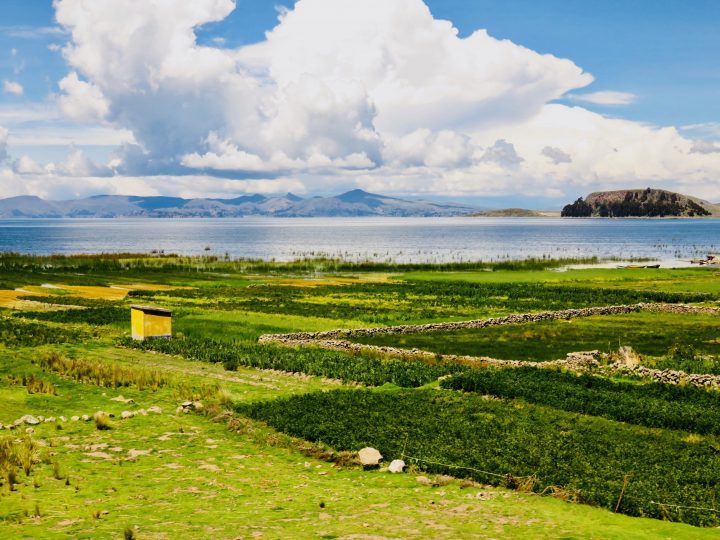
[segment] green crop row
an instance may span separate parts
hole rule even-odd
[[[235,406],[238,413],[263,421],[281,431],[312,441],[320,441],[339,450],[356,451],[366,446],[376,447],[388,461],[402,456],[409,464],[419,457],[418,466],[430,472],[469,477],[485,483],[501,485],[532,484],[535,491],[562,493],[568,498],[614,510],[630,515],[669,519],[705,526],[718,526],[720,515],[715,511],[720,492],[720,453],[715,439],[689,438],[678,432],[644,428],[595,417],[574,414],[534,405],[485,399],[481,396],[424,390],[400,390],[389,392],[366,390],[338,390]],[[678,506],[711,509],[695,510]]]
[[[130,319],[130,313],[128,308],[112,307],[88,307],[90,308],[61,310],[53,311],[21,311],[14,314],[14,316],[22,318],[65,323],[84,323],[94,325],[106,325],[126,322],[129,323]]]
[[[209,362],[222,363],[227,370],[235,370],[239,366],[268,369],[326,377],[373,386],[377,386],[389,383],[404,387],[417,387],[436,380],[442,376],[460,371],[467,368],[457,365],[431,365],[418,361],[404,361],[352,355],[313,347],[292,348],[276,346],[242,343],[228,343],[210,339],[192,338],[183,338],[136,341],[128,338],[121,341],[123,346],[181,356],[191,359]]]
[[[330,285],[314,287],[298,287],[270,284],[251,287],[209,287],[163,291],[132,291],[130,297],[151,298],[157,296],[200,301],[209,308],[323,317],[341,320],[360,320],[368,323],[395,324],[417,321],[474,318],[490,314],[538,311],[645,302],[695,302],[707,300],[711,296],[703,293],[686,293],[562,286],[550,286],[540,283],[474,283],[454,281],[413,281],[388,283],[360,283],[348,285]]]
[[[70,328],[64,328],[52,327],[39,323],[20,321],[8,318],[0,318],[0,344],[9,347],[36,346],[48,344],[59,343],[77,342],[84,340],[87,336],[84,332]]]
[[[691,386],[679,386],[650,383],[643,384],[614,381],[610,379],[589,375],[534,368],[469,370],[441,381],[441,387],[512,399],[519,398],[532,403],[547,405],[557,409],[596,416],[644,426],[682,430],[703,434],[720,434],[720,397],[718,393]]]

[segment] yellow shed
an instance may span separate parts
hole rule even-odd
[[[166,309],[154,307],[133,305],[131,308],[131,322],[132,338],[138,340],[143,340],[149,338],[168,338],[172,337],[171,315],[171,311]]]

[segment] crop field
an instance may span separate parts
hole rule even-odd
[[[720,355],[720,316],[701,314],[679,314],[640,312],[620,315],[598,316],[568,320],[548,321],[488,328],[441,331],[410,334],[386,334],[352,337],[354,341],[374,345],[387,345],[405,348],[417,348],[443,354],[482,356],[503,359],[542,361],[564,358],[568,352],[595,350],[606,352],[616,351],[620,346],[629,346],[642,355],[654,357],[664,357],[676,348],[693,349],[695,355],[709,355],[713,357]]]
[[[472,319],[573,308],[654,302],[720,306],[720,273],[709,268],[673,270],[563,269],[570,261],[533,260],[503,263],[465,263],[441,266],[377,264],[308,259],[290,263],[134,254],[37,257],[3,253],[0,264],[0,538],[642,538],[717,538],[720,525],[720,394],[717,388],[664,384],[610,370],[581,373],[559,368],[475,368],[439,358],[403,359],[376,353],[258,343],[261,335]],[[720,375],[720,316],[642,312],[468,330],[353,338],[363,343],[519,360],[555,360],[569,352],[594,349],[613,354],[631,346],[644,366]],[[152,305],[173,310],[173,338],[140,342],[129,339],[130,304]],[[385,456],[379,468],[362,468],[355,453],[368,445]],[[403,474],[389,474],[387,464],[400,457],[408,464]]]

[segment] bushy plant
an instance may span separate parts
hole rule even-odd
[[[375,391],[369,390],[335,390],[252,404],[236,405],[237,412],[265,422],[283,432],[315,442],[322,442],[338,450],[356,451],[366,446],[377,448],[386,459],[402,458],[428,472],[467,477],[481,482],[513,487],[534,475],[533,489],[537,492],[560,488],[567,493],[574,493],[578,500],[630,515],[669,519],[705,526],[719,526],[720,516],[715,512],[677,506],[714,509],[719,496],[720,456],[713,441],[699,442],[688,440],[685,433],[651,429],[590,416],[575,414],[534,405],[484,399],[479,395],[420,390]]]

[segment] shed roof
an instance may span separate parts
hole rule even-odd
[[[131,305],[131,309],[141,311],[144,313],[153,315],[162,316],[171,316],[171,310],[166,309],[162,308],[149,306]]]

